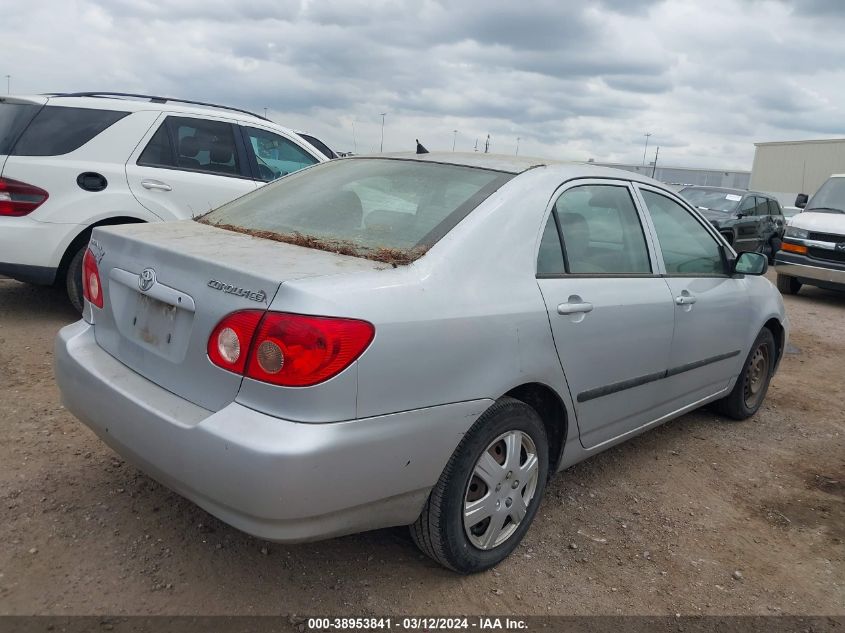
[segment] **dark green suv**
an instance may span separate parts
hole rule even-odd
[[[698,186],[689,186],[680,190],[680,194],[702,213],[737,251],[758,251],[768,256],[770,263],[780,247],[785,228],[785,220],[781,206],[775,198],[766,194],[738,189]]]

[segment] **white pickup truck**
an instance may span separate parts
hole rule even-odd
[[[845,291],[845,173],[831,176],[808,201],[807,194],[799,194],[795,206],[803,207],[803,211],[792,218],[786,228],[781,248],[775,255],[775,269],[777,273],[777,287],[783,294],[796,294],[804,284],[834,290]]]

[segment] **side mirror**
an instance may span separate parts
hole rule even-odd
[[[733,274],[762,275],[766,273],[768,268],[768,258],[763,254],[756,252],[741,252],[733,263]]]
[[[805,208],[809,199],[808,195],[804,193],[799,193],[796,198],[794,205],[795,207],[803,209]]]

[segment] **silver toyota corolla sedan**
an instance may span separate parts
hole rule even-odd
[[[229,524],[261,538],[293,543],[389,526],[408,525],[419,548],[444,566],[465,573],[490,568],[518,545],[535,516],[550,474],[709,402],[730,418],[746,419],[758,411],[787,342],[788,323],[780,295],[765,277],[766,259],[757,253],[737,253],[685,201],[656,182],[627,172],[579,164],[555,164],[506,157],[434,153],[420,156],[353,157],[324,163],[290,175],[192,221],[97,228],[84,259],[85,318],[61,330],[56,343],[56,372],[65,405],[115,450],[157,479]]]

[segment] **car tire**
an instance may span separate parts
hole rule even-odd
[[[782,240],[776,236],[771,238],[770,243],[770,247],[769,264],[774,265],[776,253],[780,250],[782,245]]]
[[[82,263],[87,247],[87,242],[73,255],[68,264],[65,273],[65,283],[67,295],[74,308],[81,314],[84,306],[82,284]]]
[[[797,294],[802,286],[802,283],[794,277],[778,274],[776,280],[777,289],[783,294],[792,295]]]
[[[715,409],[724,416],[737,420],[744,420],[752,416],[758,411],[764,400],[772,377],[777,359],[775,341],[772,332],[767,328],[763,328],[756,339],[747,357],[737,381],[729,395],[715,403]]]
[[[430,494],[420,516],[410,529],[413,540],[424,553],[442,565],[462,574],[476,573],[491,568],[506,558],[519,544],[536,514],[548,477],[548,443],[544,425],[536,411],[524,402],[504,396],[482,414],[462,439]],[[467,504],[474,504],[483,520],[464,519]],[[517,522],[513,514],[523,514]],[[519,454],[514,449],[518,444]]]

